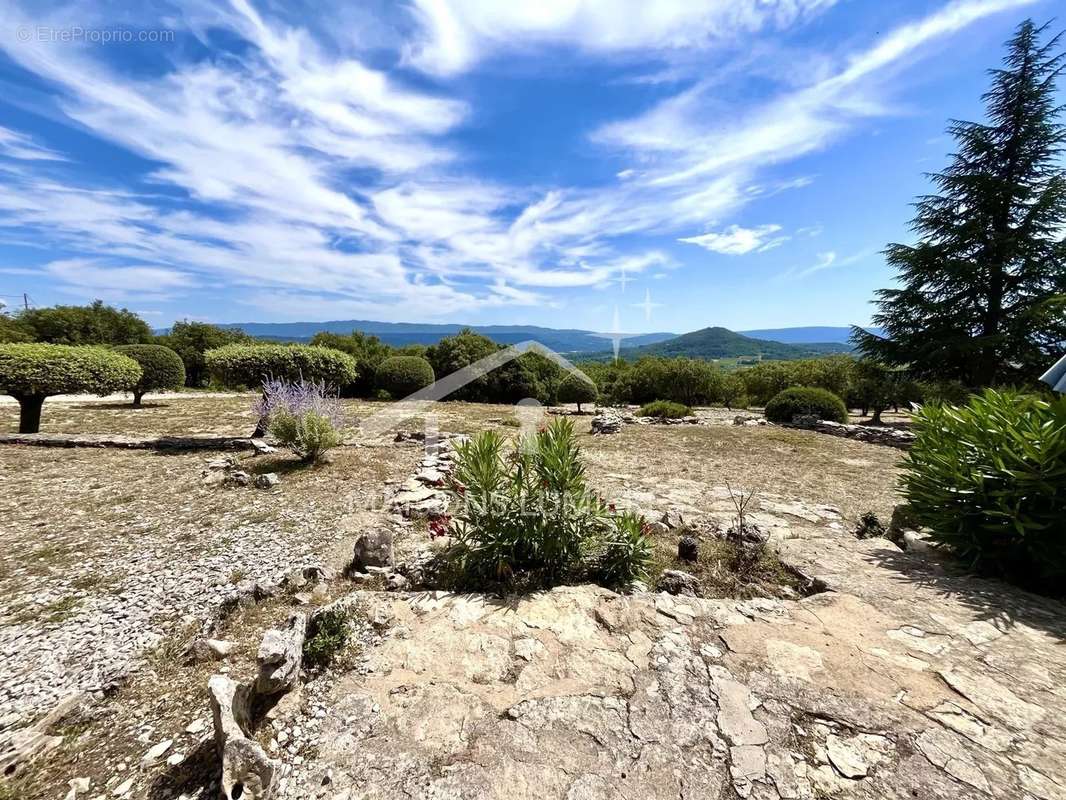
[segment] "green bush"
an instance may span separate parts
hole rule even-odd
[[[207,351],[204,355],[206,368],[217,381],[225,386],[258,389],[266,380],[275,379],[295,383],[302,381],[321,382],[333,387],[338,387],[355,382],[357,375],[356,362],[350,355],[330,348],[304,345],[256,344],[232,344]]]
[[[522,584],[528,587],[553,585],[570,580],[597,578],[616,586],[645,575],[651,557],[640,519],[614,514],[610,506],[588,489],[572,422],[558,418],[519,443],[505,461],[503,451],[504,439],[494,431],[484,431],[456,449],[456,467],[449,487],[461,509],[450,525],[457,542],[454,553],[462,579],[473,586]]]
[[[253,406],[259,420],[257,430],[267,430],[283,445],[287,447],[303,460],[312,463],[319,461],[325,453],[343,442],[344,412],[339,401],[328,393],[324,383],[308,381],[290,382],[277,379],[269,379],[263,383],[263,393]]]
[[[557,400],[562,403],[576,403],[578,412],[581,413],[581,404],[595,402],[597,395],[597,388],[595,384],[576,373],[568,373],[559,384],[557,391]]]
[[[658,400],[646,404],[641,407],[639,411],[640,416],[654,417],[662,419],[678,419],[692,415],[692,410],[687,406],[674,402],[662,400]]]
[[[767,419],[776,423],[791,423],[796,416],[813,416],[820,420],[826,420],[845,424],[848,419],[847,410],[842,400],[836,395],[824,389],[812,387],[793,387],[780,392],[766,404],[764,413]]]
[[[312,669],[323,669],[331,664],[347,645],[351,634],[348,611],[343,608],[330,608],[315,614],[310,621],[308,634],[303,643],[302,654],[303,664]]]
[[[393,356],[383,360],[377,367],[376,380],[378,387],[388,392],[391,397],[402,398],[432,384],[435,378],[432,366],[425,359],[415,356]]]
[[[46,396],[67,393],[92,393],[102,395],[132,388],[141,378],[141,370],[136,361],[120,353],[101,347],[88,346],[82,347],[36,343],[0,344],[0,391],[14,397],[20,403],[20,433],[35,433],[39,430],[41,410]]]
[[[21,312],[18,316],[19,325],[32,331],[33,341],[47,343],[77,346],[84,345],[113,345],[147,343],[152,340],[152,332],[148,324],[134,313],[126,309],[116,309],[97,300],[87,306],[59,306],[29,309]]]
[[[325,453],[343,442],[343,436],[327,415],[311,411],[293,413],[287,410],[280,410],[270,416],[267,429],[277,440],[306,462],[313,463],[319,461]]]
[[[113,349],[133,359],[141,367],[142,377],[132,389],[135,406],[140,406],[143,395],[148,391],[180,388],[184,385],[186,377],[182,360],[176,352],[162,345],[140,345],[120,345]]]
[[[375,336],[354,331],[349,334],[337,334],[323,331],[315,334],[310,341],[311,345],[331,348],[350,354],[355,360],[359,376],[355,383],[338,387],[344,396],[370,397],[374,394],[377,369],[381,362],[393,355],[417,355],[417,353],[406,353],[398,352]]]
[[[155,343],[169,347],[181,357],[185,369],[187,386],[200,388],[207,384],[208,375],[205,360],[205,352],[232,344],[254,343],[253,339],[239,329],[225,328],[207,323],[183,321],[174,323],[169,333],[155,338]]]
[[[914,417],[916,439],[905,457],[901,486],[913,516],[930,529],[933,541],[945,546],[979,573],[1000,576],[1038,590],[1066,594],[1066,409],[1066,396],[1048,402],[1034,396],[988,390],[961,407],[933,405],[923,407]]]

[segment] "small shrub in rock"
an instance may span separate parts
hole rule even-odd
[[[855,531],[856,538],[861,539],[878,538],[885,537],[887,532],[885,527],[875,513],[870,510],[860,516]]]
[[[512,587],[517,583],[528,586],[548,586],[589,577],[614,585],[626,584],[646,570],[651,556],[641,518],[618,513],[601,498],[588,489],[572,422],[565,419],[557,419],[516,443],[514,450],[505,456],[503,438],[495,430],[484,431],[458,447],[449,489],[460,509],[448,523],[456,544],[450,554],[456,565],[456,572],[467,584]]]
[[[309,669],[323,669],[329,666],[338,654],[344,650],[350,638],[350,615],[347,609],[340,608],[323,610],[311,617],[309,635],[304,639],[302,653],[303,662]]]
[[[820,420],[825,420],[843,424],[848,421],[847,409],[840,397],[824,389],[813,387],[793,387],[777,393],[766,405],[764,413],[770,422],[789,424],[797,416],[812,416]]]
[[[142,377],[132,388],[134,406],[140,406],[144,394],[148,392],[169,389],[178,389],[184,386],[186,378],[184,365],[181,358],[173,349],[160,345],[137,344],[114,347],[114,350],[136,361],[142,370]]]
[[[661,400],[656,400],[642,406],[639,411],[639,416],[652,417],[662,419],[679,419],[692,415],[692,410],[687,406],[676,402]]]
[[[393,398],[402,398],[432,384],[435,378],[433,369],[429,362],[417,356],[393,356],[382,361],[377,367],[376,380],[378,387],[384,390]]]
[[[295,383],[272,379],[263,384],[263,394],[254,407],[263,426],[282,444],[303,460],[312,463],[322,460],[327,451],[343,442],[343,410],[338,400],[328,394],[323,383],[300,381]]]
[[[947,405],[924,406],[915,415],[916,439],[903,460],[902,492],[917,522],[930,529],[929,540],[948,549],[979,573],[1002,577],[1028,587],[1058,595],[1066,594],[1066,538],[1063,534],[1066,517],[1066,395],[1052,400],[1011,392],[987,390],[959,408]]]

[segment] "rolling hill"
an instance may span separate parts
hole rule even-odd
[[[394,323],[358,320],[341,320],[321,322],[262,323],[253,322],[225,324],[220,327],[239,329],[254,337],[283,341],[307,341],[316,333],[322,331],[341,334],[347,334],[356,331],[376,336],[388,345],[399,346],[415,344],[430,345],[467,327],[501,344],[508,345],[532,339],[560,353],[585,353],[603,351],[608,345],[608,340],[592,331],[576,329],[555,329],[536,326],[489,326],[448,324]],[[676,337],[672,332],[640,334],[627,341],[642,345],[661,342]]]
[[[808,343],[829,343],[850,344],[851,326],[808,326],[806,327],[797,327],[738,331],[737,333],[751,338],[769,340],[785,343],[801,344]],[[877,335],[884,335],[880,328],[866,328]]]
[[[753,357],[760,357],[771,360],[790,360],[851,351],[850,345],[833,342],[791,344],[745,336],[721,327],[709,327],[660,342],[637,347],[624,347],[620,354],[629,360],[649,355],[666,356],[683,356],[692,358],[713,359]]]

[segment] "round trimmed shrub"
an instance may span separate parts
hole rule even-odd
[[[142,371],[137,362],[125,355],[106,348],[94,346],[73,346],[37,343],[0,344],[0,391],[14,397],[20,404],[20,433],[35,433],[39,431],[42,405],[46,397],[59,394],[94,393],[102,396],[113,392],[131,389],[141,378]]]
[[[901,487],[910,513],[918,524],[929,527],[929,538],[949,550],[979,573],[1002,577],[1032,589],[1060,596],[1066,594],[1066,539],[1063,535],[1066,512],[1066,396],[1047,401],[1036,396],[988,390],[959,407],[937,404],[923,406],[914,417],[915,440],[905,456]]]
[[[820,420],[825,420],[840,423],[847,423],[848,412],[842,399],[828,390],[814,387],[792,387],[779,392],[765,405],[765,417],[772,422],[789,424],[798,416],[813,416]]]
[[[597,385],[577,373],[568,373],[559,384],[557,391],[558,401],[564,403],[576,403],[578,412],[581,413],[581,404],[595,402],[598,395]]]
[[[664,419],[678,419],[692,415],[692,411],[690,407],[679,403],[663,400],[658,400],[646,404],[641,407],[639,411],[639,416],[653,417]]]
[[[384,359],[377,367],[377,386],[386,391],[392,398],[403,398],[433,383],[435,379],[433,368],[427,360],[416,356],[395,356]]]
[[[212,377],[225,386],[258,389],[266,380],[275,379],[293,383],[304,381],[322,383],[335,388],[352,383],[357,379],[356,363],[352,356],[332,348],[304,345],[257,344],[232,344],[207,351],[204,355],[205,364]]]
[[[142,377],[132,389],[134,397],[133,406],[140,406],[143,395],[149,391],[171,389],[178,389],[184,386],[186,376],[182,359],[173,349],[160,345],[142,344],[140,345],[126,345],[115,347],[115,351],[127,356],[137,362],[142,371]]]

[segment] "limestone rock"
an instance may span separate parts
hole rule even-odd
[[[367,567],[390,567],[394,564],[393,533],[387,529],[379,529],[374,531],[361,534],[354,544],[354,556],[352,565],[355,570],[363,570]]]
[[[268,758],[260,746],[250,739],[250,690],[223,675],[215,675],[209,681],[208,687],[215,728],[215,742],[222,764],[221,796],[229,800],[271,800],[277,764]]]
[[[298,680],[302,657],[302,651],[307,625],[307,616],[299,612],[292,615],[284,629],[271,629],[265,633],[257,654],[258,675],[254,686],[259,694],[270,695],[288,690]]]
[[[230,641],[207,638],[198,638],[189,646],[188,655],[192,661],[197,662],[215,661],[224,659],[231,655],[236,649],[236,644]]]
[[[682,560],[692,562],[697,562],[699,553],[699,544],[696,538],[689,536],[680,537],[678,544],[678,557]]]
[[[699,596],[701,590],[699,579],[689,573],[679,570],[668,569],[663,571],[656,584],[656,591],[665,592],[676,595]]]
[[[252,439],[251,444],[253,449],[257,455],[261,455],[270,454],[276,452],[276,448],[268,444],[263,439]]]
[[[270,489],[280,484],[280,477],[275,473],[271,472],[255,476],[254,483],[255,487],[261,489]]]

